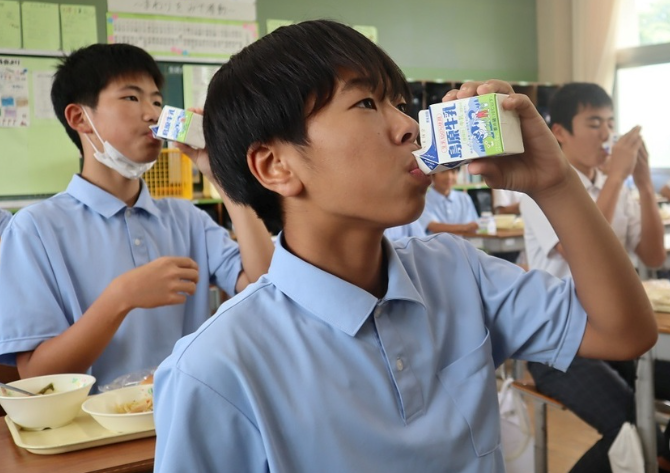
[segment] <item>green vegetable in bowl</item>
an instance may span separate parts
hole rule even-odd
[[[49,383],[49,384],[36,393],[39,395],[43,395],[53,393],[55,392],[55,387],[54,389],[53,383]]]

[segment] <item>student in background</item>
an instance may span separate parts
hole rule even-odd
[[[663,228],[656,202],[650,174],[648,156],[638,126],[623,135],[613,147],[606,177],[598,168],[609,158],[603,146],[613,132],[614,116],[612,101],[606,92],[596,84],[584,83],[572,83],[564,86],[555,94],[550,106],[551,128],[567,159],[573,167],[606,222],[613,228],[622,248],[638,257],[649,267],[659,266],[666,259],[663,244]],[[538,390],[558,400],[598,431],[603,436],[574,466],[570,472],[610,472],[607,452],[624,422],[635,422],[634,386],[635,370],[633,362],[611,362],[577,356],[565,373],[541,363],[529,362],[528,368],[534,379]],[[521,201],[521,210],[525,226],[525,243],[529,267],[533,269],[543,269],[559,277],[574,276],[574,272],[568,263],[565,245],[543,212],[531,198],[524,196]],[[669,469],[670,451],[667,440],[658,430],[659,464]],[[631,173],[639,193],[639,203],[634,200],[624,182]],[[658,380],[666,379],[670,372],[670,364],[657,362],[656,368]],[[670,398],[670,389],[662,395],[666,399]],[[582,230],[575,224],[574,232]]]
[[[518,192],[500,189],[493,189],[492,191],[495,214],[511,214],[518,215],[520,212],[519,207],[520,199],[523,194]]]
[[[390,240],[398,240],[402,238],[409,237],[422,237],[427,235],[423,227],[418,220],[408,224],[389,228],[384,231],[384,235]]]
[[[212,78],[205,105],[204,126],[213,171],[233,200],[251,205],[265,219],[284,223],[268,274],[224,305],[198,332],[182,339],[155,374],[156,471],[331,472],[495,472],[504,471],[494,367],[510,357],[530,359],[566,369],[577,352],[584,357],[635,358],[654,344],[658,335],[651,305],[630,261],[590,199],[531,101],[502,82],[468,83],[444,96],[446,101],[494,92],[511,94],[502,105],[519,113],[526,153],[505,159],[480,159],[468,165],[470,173],[482,175],[490,187],[512,187],[537,199],[563,239],[576,279],[560,280],[540,271],[530,272],[479,251],[463,239],[444,233],[392,242],[382,237],[385,229],[414,221],[422,212],[429,180],[419,169],[412,152],[417,150],[418,124],[404,112],[412,94],[399,68],[380,48],[350,27],[322,19],[279,28],[234,55]]]
[[[12,215],[10,212],[3,209],[0,209],[0,238],[1,236],[3,231],[8,225],[12,217]]]
[[[465,192],[453,189],[458,177],[458,169],[453,169],[431,175],[432,184],[427,191],[425,208],[419,220],[423,228],[429,233],[447,232],[452,233],[462,233],[475,232],[478,228],[478,216],[473,202],[470,196]]]
[[[98,385],[106,384],[123,374],[156,366],[168,355],[177,339],[196,330],[209,316],[209,284],[214,284],[233,295],[267,270],[273,248],[268,232],[251,210],[225,202],[236,230],[239,245],[205,213],[184,199],[153,199],[140,177],[157,159],[163,143],[153,138],[148,126],[156,124],[163,102],[160,90],[164,79],[152,56],[139,48],[123,44],[96,44],[71,53],[57,69],[51,93],[56,114],[84,158],[82,173],[74,176],[66,190],[42,202],[22,209],[11,221],[0,246],[0,363],[16,364],[22,377],[63,372],[88,372],[96,377]]]

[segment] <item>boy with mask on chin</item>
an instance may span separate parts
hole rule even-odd
[[[175,342],[201,325],[209,316],[209,285],[213,283],[232,295],[266,272],[274,248],[264,224],[248,209],[224,200],[236,230],[237,243],[205,213],[184,199],[152,199],[141,176],[157,159],[163,143],[153,138],[149,126],[157,123],[163,103],[160,90],[164,79],[154,59],[142,49],[127,44],[93,45],[73,52],[57,69],[51,95],[56,114],[84,158],[82,172],[74,176],[65,191],[19,212],[4,233],[0,252],[0,363],[16,365],[22,377],[68,372],[88,372],[97,378],[98,387],[128,373],[156,366],[170,353]],[[209,165],[201,169],[209,178]]]
[[[204,114],[204,127],[213,172],[234,201],[250,204],[260,216],[283,227],[268,273],[221,307],[197,332],[177,342],[173,354],[162,363],[155,376],[156,472],[422,472],[504,472],[494,368],[509,357],[545,362],[564,371],[575,356],[632,358],[652,347],[658,334],[652,308],[630,260],[565,159],[546,124],[529,99],[504,82],[468,83],[444,96],[446,101],[489,93],[511,94],[501,104],[519,113],[525,151],[522,155],[476,160],[468,165],[470,173],[482,175],[489,186],[525,191],[543,208],[562,239],[575,280],[562,280],[541,271],[526,272],[515,265],[479,251],[462,238],[446,233],[390,241],[383,236],[385,229],[413,222],[422,212],[430,179],[420,171],[412,152],[417,150],[418,123],[405,113],[411,94],[401,70],[381,49],[351,27],[321,19],[280,28],[243,49],[220,68],[209,85]]]

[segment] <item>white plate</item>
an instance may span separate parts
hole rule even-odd
[[[25,431],[11,421],[7,415],[5,419],[15,444],[33,453],[47,455],[68,452],[104,445],[155,436],[155,429],[141,431],[120,433],[110,431],[104,428],[89,415],[81,410],[72,423],[59,428],[39,431]]]

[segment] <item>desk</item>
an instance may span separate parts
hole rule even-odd
[[[153,470],[154,463],[155,437],[129,441],[72,452],[50,455],[37,455],[18,447],[14,443],[4,418],[0,418],[0,468],[3,472],[42,473],[148,473]]]
[[[645,460],[645,472],[650,473],[657,473],[656,427],[654,399],[653,359],[659,359],[670,361],[670,313],[658,313],[656,315],[659,328],[659,337],[656,345],[639,359],[637,368],[636,397],[637,425],[642,444]]]
[[[522,229],[499,229],[496,234],[488,234],[466,233],[460,235],[475,246],[489,253],[515,252],[524,250],[524,230]]]

